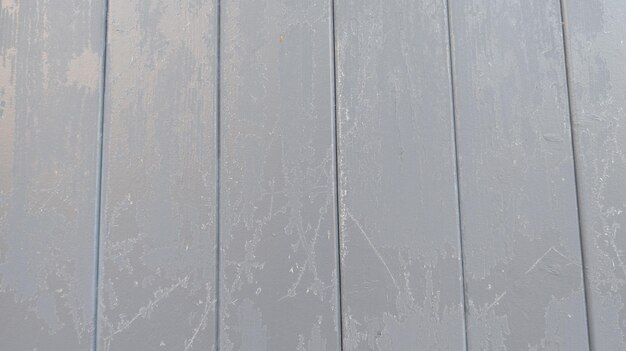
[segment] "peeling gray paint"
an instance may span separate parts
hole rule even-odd
[[[93,331],[94,261],[94,228],[97,161],[97,142],[99,106],[102,38],[104,20],[102,3],[98,1],[2,1],[0,5],[0,350],[48,349],[63,350],[90,350]]]
[[[106,91],[104,124],[103,199],[100,253],[100,278],[98,336],[98,349],[104,351],[139,349],[187,350],[211,350],[214,346],[216,284],[215,280],[216,152],[216,7],[214,1],[142,1],[110,0],[109,5]]]
[[[456,126],[457,127],[463,245],[468,322],[467,328],[469,348],[479,350],[587,350],[588,346],[574,175],[559,2],[555,0],[519,1],[481,1],[451,2]]]
[[[626,85],[626,3],[618,0],[566,1],[564,16],[566,23],[573,123],[580,202],[581,219],[589,304],[591,341],[593,350],[609,350],[626,349],[626,288],[625,283],[626,273],[623,252],[626,247],[626,212]]]

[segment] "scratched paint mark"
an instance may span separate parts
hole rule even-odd
[[[359,230],[363,235],[370,247],[376,255],[385,268],[395,287],[400,290],[399,286],[395,279],[393,274],[389,268],[383,257],[380,253],[367,234],[361,225],[352,215],[349,210],[344,211],[348,217],[352,220]]]

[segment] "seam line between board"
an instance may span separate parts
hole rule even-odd
[[[450,0],[445,0],[448,37],[448,57],[450,89],[452,120],[453,148],[455,163],[456,189],[457,201],[457,215],[458,239],[460,254],[460,262],[463,311],[463,326],[464,350],[468,350],[468,333],[467,320],[469,313],[467,294],[465,283],[465,265],[463,245],[462,218],[460,170],[458,146],[457,119],[455,95],[455,81],[454,77],[455,73],[454,68],[452,20],[450,5]]]
[[[563,44],[563,60],[564,64],[566,85],[565,85],[567,101],[568,113],[570,128],[570,138],[572,155],[573,177],[575,187],[576,205],[580,251],[581,255],[583,290],[582,292],[585,305],[585,319],[587,331],[588,350],[592,350],[592,335],[590,325],[589,301],[587,294],[589,284],[585,268],[586,258],[584,251],[583,236],[583,230],[581,218],[581,205],[579,192],[578,171],[576,158],[577,152],[574,129],[575,126],[573,114],[570,64],[569,60],[568,29],[566,18],[566,7],[565,0],[559,0],[560,10],[561,31]]]
[[[337,245],[336,252],[337,282],[337,299],[338,321],[339,344],[340,350],[344,350],[343,327],[342,285],[341,254],[341,247],[342,242],[341,238],[340,193],[339,189],[340,185],[339,168],[339,126],[338,113],[337,90],[337,76],[336,59],[337,53],[335,21],[335,0],[330,0],[330,38],[332,47],[330,51],[332,67],[332,96],[333,132],[335,180],[334,181],[336,225]]]
[[[103,166],[104,144],[104,123],[105,101],[106,86],[107,58],[108,25],[109,15],[109,0],[104,0],[103,5],[103,16],[104,20],[103,27],[102,44],[101,87],[99,101],[97,148],[96,194],[95,223],[94,265],[95,269],[93,285],[94,293],[94,298],[93,302],[94,307],[93,318],[93,336],[91,348],[93,351],[97,351],[98,335],[98,330],[99,306],[100,262],[101,224],[102,214],[102,188]]]
[[[215,154],[216,162],[216,205],[215,228],[216,232],[215,269],[215,280],[216,284],[215,299],[215,344],[213,349],[219,351],[221,348],[220,342],[221,314],[221,256],[221,199],[220,195],[221,183],[221,5],[221,0],[216,0],[216,74],[215,111],[216,145],[215,143],[216,150]]]

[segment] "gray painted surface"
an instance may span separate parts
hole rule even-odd
[[[215,268],[216,164],[216,51],[216,7],[213,1],[196,2],[111,0],[109,4],[106,89],[104,123],[103,198],[100,255],[98,345],[100,350],[209,350],[214,347],[215,323],[214,301],[216,293]]]
[[[467,309],[468,344],[471,350],[587,350],[588,346],[574,175],[559,2],[555,0],[510,1],[453,2],[451,8],[458,158]]]
[[[337,253],[333,127],[332,37],[330,23],[330,2],[326,0],[302,2],[282,1],[226,0],[222,2],[221,55],[221,188],[220,227],[221,265],[220,338],[221,350],[339,350]]]
[[[570,78],[574,132],[581,211],[581,225],[585,254],[588,289],[590,328],[593,350],[626,350],[626,288],[625,284],[626,272],[624,253],[626,246],[626,47],[626,2],[620,0],[590,1],[567,1],[565,14],[569,52],[568,58]]]
[[[453,128],[449,63],[447,14],[444,0],[414,1],[357,1],[337,0],[336,5],[337,64],[337,93],[339,128],[339,163],[343,316],[345,350],[399,350],[418,346],[422,350],[462,350],[464,343],[464,331]]]
[[[391,0],[254,1],[250,0],[85,0],[33,1],[0,0],[0,350],[90,350],[95,339],[96,350],[308,350],[383,350],[588,350],[587,320],[592,350],[626,350],[626,300],[623,227],[626,203],[626,130],[623,125],[626,96],[626,4],[619,0],[562,1],[556,0]],[[106,82],[103,78],[105,14],[108,10]],[[581,266],[581,235],[587,276],[585,291]],[[100,120],[105,134],[100,151]]]
[[[94,260],[98,122],[104,13],[100,1],[15,1],[1,0],[0,5],[0,350],[52,349],[57,350],[88,350],[91,346],[94,306]]]

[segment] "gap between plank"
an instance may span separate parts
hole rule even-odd
[[[579,191],[579,185],[577,172],[578,170],[576,159],[577,151],[575,140],[573,112],[572,104],[571,79],[570,64],[569,59],[568,28],[566,18],[566,7],[565,0],[559,0],[560,10],[560,17],[562,33],[564,67],[565,71],[568,113],[570,125],[570,138],[572,154],[573,176],[575,188],[579,241],[581,256],[583,288],[583,296],[585,304],[585,318],[587,330],[588,349],[592,351],[592,337],[590,323],[589,303],[587,293],[589,285],[585,268],[586,258],[584,253],[581,216],[581,211]]]
[[[448,38],[448,58],[450,86],[451,107],[452,117],[453,148],[455,163],[457,203],[457,215],[458,239],[460,254],[461,284],[463,301],[463,322],[464,350],[468,350],[468,333],[467,320],[469,312],[465,286],[465,272],[462,229],[461,200],[460,179],[460,172],[458,148],[458,139],[456,115],[454,70],[453,51],[453,40],[450,5],[450,0],[445,1]]]
[[[221,90],[221,0],[216,0],[215,19],[216,17],[216,63],[215,122],[216,131],[215,135],[216,141],[215,140],[216,176],[216,207],[215,228],[216,232],[215,269],[215,337],[215,344],[213,349],[219,351],[221,347],[220,342],[221,315],[220,311],[221,281],[220,277],[221,273],[221,206],[220,192],[221,184]]]
[[[332,47],[330,51],[332,66],[331,78],[332,82],[332,95],[333,131],[334,157],[335,179],[334,183],[335,199],[336,228],[337,242],[336,255],[337,277],[337,302],[339,343],[340,350],[344,350],[343,327],[343,319],[341,275],[341,247],[342,242],[341,237],[340,194],[339,189],[340,184],[339,169],[339,127],[338,114],[337,91],[336,52],[337,50],[335,30],[335,0],[330,0],[330,39]]]
[[[103,15],[104,21],[103,25],[102,46],[101,85],[99,101],[99,107],[97,145],[97,160],[96,183],[95,229],[94,260],[95,271],[93,284],[94,294],[93,331],[94,329],[91,347],[92,351],[97,351],[98,333],[99,301],[100,256],[101,227],[102,209],[102,185],[103,165],[104,143],[104,123],[105,101],[106,79],[108,29],[109,9],[109,0],[103,0]]]

